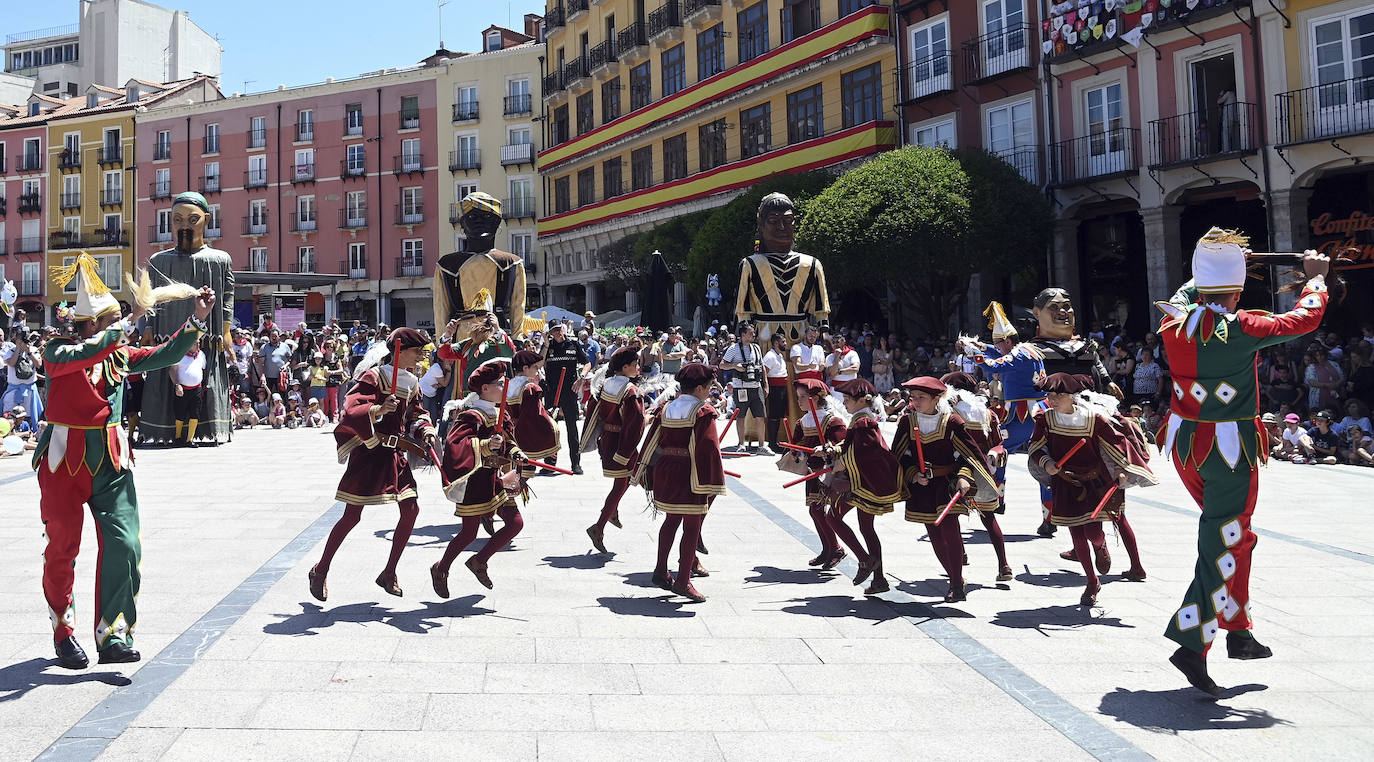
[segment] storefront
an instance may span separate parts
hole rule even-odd
[[[1338,255],[1352,259],[1354,264],[1341,268],[1341,273],[1348,283],[1349,297],[1329,310],[1323,325],[1345,337],[1357,333],[1363,325],[1374,324],[1374,169],[1356,168],[1351,171],[1332,171],[1321,176],[1314,184],[1307,211],[1309,246],[1334,257]]]
[[[390,292],[390,326],[395,327],[405,326],[431,332],[435,331],[432,293],[430,289],[403,289]]]
[[[1081,331],[1096,322],[1106,326],[1124,326],[1130,336],[1140,336],[1152,329],[1151,321],[1155,319],[1149,296],[1144,228],[1138,205],[1134,201],[1124,200],[1088,206],[1080,213],[1077,239],[1079,281],[1076,294],[1071,291],[1077,314],[1077,322]]]

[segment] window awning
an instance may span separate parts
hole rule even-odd
[[[234,271],[235,286],[287,286],[297,289],[305,289],[323,286],[331,286],[336,284],[340,281],[349,279],[348,274],[306,273],[289,273],[242,271]]]

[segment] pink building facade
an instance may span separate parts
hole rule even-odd
[[[47,280],[44,265],[46,243],[47,143],[47,115],[16,117],[6,121],[5,129],[0,130],[0,281],[13,280],[18,293],[16,305],[40,322],[46,313],[44,298]]]
[[[236,293],[236,317],[241,324],[255,324],[272,309],[272,293],[305,289],[307,318],[314,323],[336,317],[433,329],[430,287],[436,259],[444,253],[451,225],[438,203],[441,182],[435,71],[418,68],[353,79],[155,110],[137,117],[138,229],[134,251],[139,261],[174,244],[169,215],[173,198],[185,190],[200,191],[211,205],[210,244],[229,253],[242,282]]]

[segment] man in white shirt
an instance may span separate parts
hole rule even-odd
[[[206,355],[194,344],[191,350],[171,369],[170,374],[174,386],[173,411],[175,418],[175,440],[181,440],[184,428],[185,434],[184,446],[198,447],[195,437],[202,403],[202,387],[206,365]]]
[[[825,354],[824,348],[818,344],[819,332],[815,326],[808,326],[802,342],[791,347],[790,354],[793,362],[796,378],[810,378],[824,382]]]
[[[833,389],[837,385],[857,378],[860,365],[860,360],[856,351],[851,347],[843,336],[837,336],[834,341],[833,350],[827,361],[827,371],[830,377],[828,382],[832,388],[831,397],[837,404],[843,406],[843,395]]]
[[[768,445],[775,454],[782,454],[784,450],[779,443],[779,427],[788,416],[789,404],[787,389],[787,366],[788,352],[785,339],[781,334],[774,334],[771,338],[771,349],[762,357],[767,382],[766,405],[767,420],[766,433]]]
[[[440,359],[436,356],[419,383],[422,399],[422,403],[436,425],[439,437],[443,436],[447,426],[447,421],[441,419],[441,407],[443,403],[440,392],[447,389],[449,378],[449,370],[451,363]]]
[[[727,349],[722,359],[721,368],[736,371],[732,382],[735,392],[735,401],[743,416],[736,421],[738,451],[744,451],[746,441],[752,443],[755,454],[763,452],[763,425],[766,415],[763,393],[763,355],[758,345],[754,343],[755,329],[750,323],[742,323],[739,328],[739,340]]]

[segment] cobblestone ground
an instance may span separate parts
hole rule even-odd
[[[936,758],[1369,758],[1374,756],[1374,654],[1363,638],[1374,629],[1374,528],[1363,520],[1374,505],[1374,469],[1277,464],[1264,469],[1256,525],[1261,533],[1252,585],[1258,637],[1276,651],[1269,661],[1230,662],[1219,647],[1210,663],[1225,695],[1216,701],[1188,688],[1165,660],[1173,647],[1161,634],[1191,574],[1196,512],[1168,463],[1157,460],[1162,486],[1129,494],[1129,510],[1150,572],[1147,583],[1123,582],[1124,549],[1093,610],[1079,609],[1080,573],[1057,556],[1069,540],[1034,537],[1040,514],[1022,456],[1010,469],[1010,513],[1001,518],[1016,579],[998,585],[992,548],[967,523],[969,599],[951,606],[940,601],[945,583],[921,528],[893,514],[879,520],[893,593],[867,601],[850,582],[852,561],[829,573],[806,568],[817,546],[797,490],[762,456],[730,461],[745,478],[717,502],[704,526],[711,576],[698,586],[711,600],[694,606],[650,586],[657,525],[635,491],[623,503],[624,530],[607,529],[611,554],[593,554],[583,530],[594,518],[608,483],[597,474],[537,478],[524,533],[492,562],[495,590],[487,591],[455,564],[449,601],[433,594],[426,571],[457,528],[434,471],[420,474],[422,516],[399,571],[405,598],[390,597],[372,582],[385,561],[395,508],[370,508],[333,563],[328,604],[310,599],[305,577],[338,510],[332,496],[340,472],[328,432],[256,430],[221,448],[138,451],[144,556],[137,643],[143,663],[70,672],[55,666],[40,584],[42,538],[36,481],[18,458],[0,464],[0,758],[232,759],[400,758],[762,760]],[[89,523],[77,570],[78,636],[89,649],[95,544]]]

